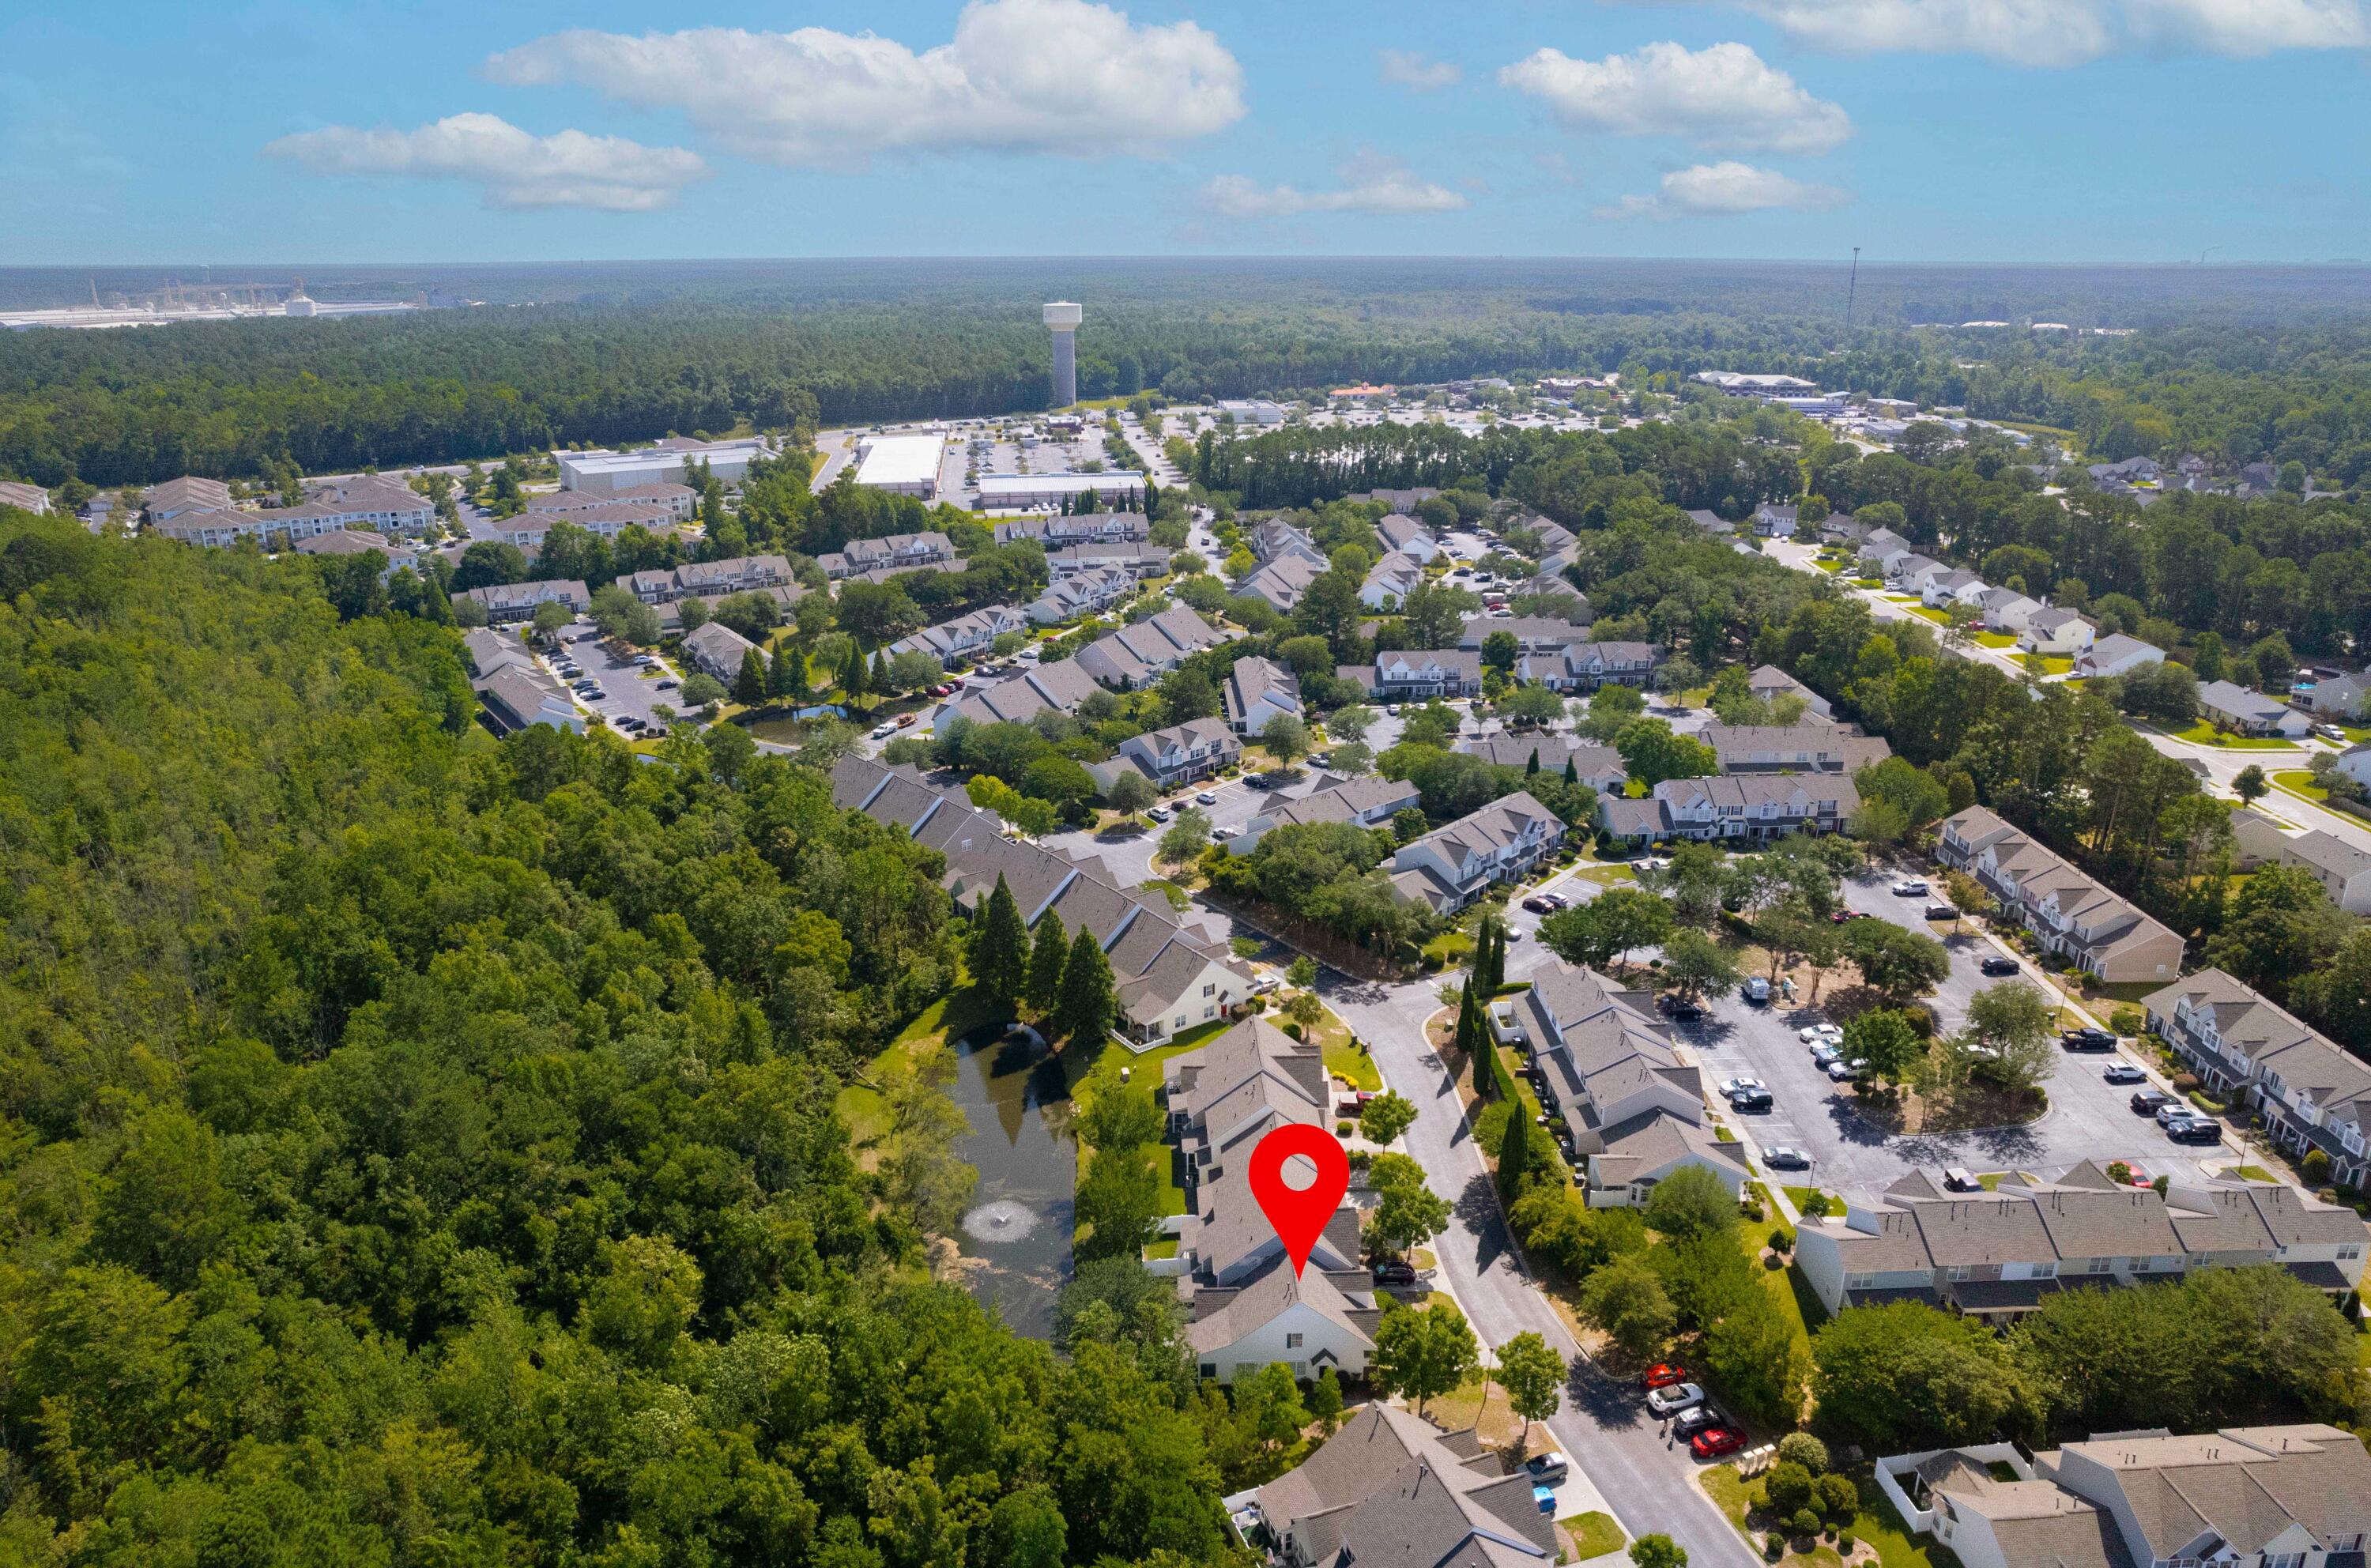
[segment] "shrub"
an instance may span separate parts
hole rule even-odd
[[[1422,965],[1427,973],[1439,973],[1443,967],[1442,956],[1437,952],[1428,951],[1423,955]]]
[[[1767,1509],[1775,1516],[1785,1516],[1805,1509],[1813,1498],[1813,1479],[1809,1470],[1799,1462],[1783,1459],[1774,1465],[1763,1485]]]
[[[1498,1100],[1486,1107],[1475,1122],[1475,1136],[1482,1150],[1492,1159],[1498,1158],[1506,1135],[1507,1128],[1515,1110],[1514,1102]]]
[[[1797,1432],[1788,1434],[1780,1439],[1776,1447],[1777,1460],[1798,1464],[1815,1476],[1827,1470],[1831,1462],[1827,1447],[1821,1439],[1810,1433]]]
[[[1814,1482],[1814,1492],[1818,1499],[1820,1510],[1826,1517],[1840,1524],[1848,1523],[1857,1515],[1860,1506],[1857,1490],[1849,1477],[1837,1473],[1818,1476]]]
[[[1303,1035],[1302,1027],[1296,1021],[1287,1021],[1282,1027],[1285,1033],[1291,1038],[1297,1041],[1302,1039]]]
[[[2202,1081],[2194,1074],[2184,1072],[2176,1075],[2171,1081],[2174,1089],[2179,1093],[2187,1094],[2200,1089]]]
[[[1937,1028],[1936,1017],[1931,1009],[1922,1004],[1915,1004],[1902,1009],[1914,1032],[1921,1039],[1927,1040],[1934,1038]]]
[[[1806,1218],[1817,1218],[1825,1216],[1831,1210],[1831,1202],[1826,1193],[1815,1191],[1807,1197],[1800,1206],[1800,1211]]]
[[[2130,1165],[2122,1160],[2112,1160],[2106,1169],[2106,1173],[2111,1180],[2121,1185],[2131,1185],[2133,1173]]]
[[[1840,1555],[1849,1557],[1856,1549],[1857,1543],[1855,1537],[1848,1529],[1838,1533],[1836,1539],[1836,1547]]]
[[[1776,1562],[1786,1555],[1787,1544],[1783,1531],[1772,1530],[1766,1535],[1764,1545],[1764,1553],[1767,1561]]]
[[[2145,1018],[2141,1009],[2125,1003],[2114,1009],[2111,1014],[2110,1026],[2119,1035],[2130,1037],[2140,1035],[2145,1027]]]
[[[2318,1187],[2328,1184],[2331,1163],[2326,1152],[2319,1147],[2307,1151],[2301,1163],[2301,1173],[2308,1184]]]
[[[1796,1510],[1788,1521],[1788,1532],[1798,1540],[1814,1538],[1821,1532],[1821,1521],[1819,1516],[1808,1507]]]
[[[1356,1124],[1348,1120],[1337,1120],[1334,1128],[1337,1137],[1347,1138],[1356,1131]]]
[[[1792,1239],[1784,1227],[1774,1228],[1768,1239],[1768,1245],[1772,1251],[1784,1254],[1791,1251]]]

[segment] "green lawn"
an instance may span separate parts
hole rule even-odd
[[[2272,780],[2276,786],[2316,802],[2327,802],[2328,790],[2316,782],[2312,774],[2307,770],[2296,769],[2277,771],[2272,775]]]
[[[2019,662],[2029,673],[2037,675],[2055,675],[2071,674],[2074,663],[2071,656],[2030,653],[2019,656]]]
[[[1991,649],[1999,649],[2014,646],[2016,640],[2015,634],[1985,631],[1977,631],[1972,635],[1979,645]]]
[[[1959,1558],[1940,1543],[1921,1544],[1908,1536],[1905,1527],[1867,1473],[1856,1471],[1852,1474],[1861,1497],[1861,1511],[1851,1525],[1852,1534],[1876,1550],[1880,1568],[1959,1568]],[[1711,1467],[1701,1474],[1706,1492],[1742,1535],[1746,1533],[1752,1483],[1739,1477],[1735,1465]],[[1793,1564],[1831,1563],[1841,1561],[1833,1548],[1822,1543],[1810,1553],[1790,1553],[1781,1561],[1781,1568]]]
[[[1421,951],[1426,957],[1439,957],[1444,968],[1452,966],[1463,961],[1473,951],[1474,944],[1472,937],[1461,929],[1452,928],[1428,941]]]
[[[2232,1168],[2230,1173],[2242,1181],[2273,1184],[2278,1180],[2273,1172],[2254,1164],[2244,1163]]]
[[[2180,730],[2169,732],[2174,738],[2194,744],[2239,750],[2269,750],[2296,751],[2295,743],[2284,739],[2250,737],[2218,732],[2208,720],[2201,719]]]
[[[1803,1186],[1787,1185],[1782,1188],[1799,1214],[1808,1201],[1821,1191],[1816,1186]],[[1831,1213],[1834,1211],[1832,1204]]]
[[[1913,615],[1939,626],[1946,626],[1949,623],[1948,614],[1939,608],[1926,606],[1922,604],[1912,604],[1905,606]]]
[[[1604,863],[1580,867],[1574,873],[1577,880],[1587,880],[1603,886],[1622,885],[1636,882],[1636,873],[1633,868],[1625,864]]]
[[[1626,1538],[1620,1525],[1607,1513],[1591,1511],[1558,1522],[1570,1535],[1574,1542],[1573,1556],[1574,1561],[1585,1561],[1615,1552],[1625,1545]]]

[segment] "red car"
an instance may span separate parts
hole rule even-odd
[[[1639,1380],[1643,1389],[1650,1390],[1687,1381],[1688,1375],[1684,1367],[1676,1364],[1658,1363],[1647,1369]]]
[[[1689,1440],[1690,1450],[1698,1459],[1709,1459],[1738,1451],[1745,1445],[1745,1436],[1741,1431],[1729,1426],[1713,1426],[1701,1431]]]

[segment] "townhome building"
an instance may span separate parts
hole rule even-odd
[[[1050,579],[1056,582],[1084,573],[1117,570],[1138,580],[1158,577],[1168,571],[1171,552],[1164,547],[1131,539],[1112,539],[1085,542],[1047,551],[1047,560]]]
[[[468,599],[484,606],[490,625],[531,620],[538,607],[548,602],[560,604],[577,616],[590,612],[590,592],[581,580],[546,580],[521,583],[484,586],[452,594],[456,605]]]
[[[1464,817],[1401,847],[1389,863],[1393,886],[1400,898],[1425,903],[1440,914],[1453,913],[1472,904],[1490,885],[1522,880],[1552,855],[1566,836],[1567,824],[1528,793],[1522,790],[1493,801]]]
[[[292,548],[299,554],[335,557],[356,557],[376,549],[385,559],[379,575],[384,582],[399,570],[418,570],[421,553],[411,546],[391,542],[384,534],[366,530],[341,529],[296,542]]]
[[[545,724],[582,735],[587,727],[584,712],[557,681],[533,657],[515,635],[480,627],[463,633],[464,647],[471,666],[471,685],[480,702],[480,721],[489,732],[501,738],[534,724]]]
[[[2017,646],[2022,652],[2072,657],[2078,655],[2093,644],[2096,628],[2076,612],[2063,608],[2044,608],[2032,613],[2018,635]]]
[[[2031,1311],[2051,1297],[2083,1286],[2110,1288],[2174,1280],[2201,1268],[2275,1264],[2336,1299],[2360,1286],[2366,1228],[2350,1208],[2323,1203],[2283,1183],[2174,1180],[2164,1193],[2117,1182],[2094,1162],[2083,1162],[2053,1183],[2018,1173],[2003,1178],[1996,1191],[1953,1192],[1930,1171],[1913,1171],[1873,1198],[1847,1197],[1845,1215],[1802,1222],[1796,1242],[1797,1267],[1831,1313],[1848,1308],[1912,1299],[1999,1323]]]
[[[662,539],[677,537],[682,529],[673,512],[655,504],[612,502],[567,511],[524,511],[513,516],[486,525],[501,541],[515,546],[532,558],[543,548],[553,527],[562,525],[578,528],[607,542],[614,543],[630,528],[640,528]]]
[[[1661,813],[1655,837],[1676,836],[1699,840],[1768,840],[1797,832],[1829,833],[1840,831],[1860,802],[1851,778],[1841,775],[1792,776],[1748,774],[1663,781],[1656,785],[1649,799]],[[1637,837],[1637,823],[1625,821],[1619,813],[1603,818],[1607,831],[1620,837]]]
[[[1024,612],[1014,605],[1000,605],[986,607],[920,630],[888,646],[890,657],[908,652],[924,653],[945,663],[969,660],[990,649],[999,636],[1025,633],[1029,622]]]
[[[2086,679],[2122,675],[2165,662],[2163,651],[2136,638],[2121,633],[2097,638],[2091,646],[2075,656],[2074,675]]]
[[[1244,1543],[1277,1568],[1348,1568],[1397,1562],[1410,1568],[1545,1568],[1560,1557],[1554,1520],[1536,1506],[1529,1472],[1507,1470],[1497,1449],[1485,1447],[1477,1430],[1444,1434],[1410,1411],[1376,1401],[1364,1405],[1298,1466],[1276,1480],[1222,1500]]]
[[[947,535],[936,530],[918,533],[893,535],[876,538],[849,540],[841,550],[818,556],[818,562],[828,579],[837,580],[883,571],[902,571],[954,561],[954,552]]]
[[[1626,787],[1627,768],[1619,754],[1610,746],[1595,742],[1580,741],[1550,732],[1503,732],[1460,741],[1455,750],[1480,756],[1494,766],[1516,767],[1582,782],[1602,794],[1618,794]]]
[[[2182,938],[1984,807],[1972,807],[1944,821],[1938,832],[1936,855],[1945,866],[1967,871],[2049,951],[2111,984],[2170,981],[2181,973]]]
[[[1347,823],[1371,828],[1386,826],[1399,812],[1420,807],[1420,793],[1413,784],[1364,775],[1299,798],[1275,799],[1226,842],[1230,854],[1249,855],[1266,834],[1279,827]]]
[[[1502,631],[1515,640],[1519,654],[1527,655],[1555,653],[1571,646],[1591,642],[1590,626],[1556,617],[1537,616],[1494,617],[1476,616],[1464,618],[1458,646],[1463,651],[1479,652],[1489,636]]]
[[[1683,1168],[1708,1169],[1734,1195],[1751,1173],[1741,1145],[1723,1142],[1706,1121],[1701,1072],[1682,1058],[1648,993],[1625,990],[1596,971],[1551,961],[1536,971],[1527,992],[1492,1003],[1488,1016],[1496,1038],[1524,1052],[1544,1113],[1551,1117],[1580,1171],[1588,1204],[1596,1207],[1641,1205],[1661,1181]]]
[[[1056,551],[1075,546],[1148,539],[1151,518],[1139,511],[1029,517],[997,521],[993,525],[995,542],[1000,544],[1030,539],[1044,545],[1050,556]]]
[[[1382,489],[1350,493],[1345,498],[1354,503],[1362,504],[1373,502],[1384,504],[1394,512],[1411,513],[1425,501],[1438,498],[1441,492],[1437,487],[1415,487],[1403,489]]]
[[[1290,668],[1261,656],[1247,656],[1237,660],[1221,684],[1221,706],[1228,727],[1240,736],[1259,734],[1270,721],[1279,716],[1302,719],[1305,715],[1298,677]]]
[[[1240,1289],[1262,1276],[1282,1260],[1282,1246],[1274,1223],[1261,1212],[1248,1181],[1213,1176],[1193,1182],[1187,1211],[1174,1219],[1179,1298],[1190,1309],[1203,1291]],[[1362,1268],[1361,1210],[1346,1196],[1318,1233],[1308,1260],[1308,1268],[1330,1274],[1359,1270],[1362,1277],[1351,1283],[1359,1290],[1371,1289],[1371,1275]],[[1198,1077],[1207,1087],[1198,1094],[1163,1085],[1163,1101],[1170,1108],[1169,1136],[1202,1137],[1207,1123],[1190,1123],[1179,1110],[1181,1100],[1217,1101],[1228,1070],[1258,1071],[1253,1054],[1228,1048],[1225,1062],[1206,1061]],[[1239,1024],[1207,1045],[1184,1055],[1200,1059],[1246,1033]],[[1315,1353],[1290,1359],[1315,1360],[1324,1353],[1319,1345],[1295,1345]],[[1239,1151],[1232,1158],[1238,1168],[1244,1162]],[[1269,1356],[1255,1365],[1288,1357]]]
[[[2257,845],[2259,859],[2303,870],[2312,875],[2340,909],[2353,915],[2371,915],[2371,854],[2319,828],[2292,836],[2274,830],[2267,835],[2244,832],[2235,812],[2234,831],[2244,850]]]
[[[1329,559],[1306,532],[1279,519],[1273,518],[1253,527],[1248,541],[1255,559],[1268,563],[1288,557],[1297,558],[1322,571],[1330,564]]]
[[[1651,684],[1655,673],[1666,660],[1662,647],[1640,641],[1579,641],[1537,654],[1520,654],[1514,671],[1521,680],[1534,681],[1562,691],[1591,692],[1605,685],[1616,685],[1643,688]]]
[[[1866,736],[1852,727],[1808,721],[1792,726],[1735,726],[1711,723],[1698,732],[1696,738],[1715,750],[1723,774],[1782,773],[1849,775],[1892,754],[1881,737]]]
[[[2040,602],[2014,589],[1995,586],[1980,596],[1977,603],[1984,614],[1984,624],[1986,629],[1997,634],[2015,635],[2023,632],[2033,616],[2044,607]]]
[[[2253,692],[2225,679],[2200,683],[2197,692],[2199,706],[2207,718],[2222,728],[2241,735],[2297,737],[2307,733],[2313,722],[2307,713],[2263,694]]]
[[[1783,669],[1772,664],[1764,664],[1748,673],[1748,687],[1751,697],[1766,703],[1774,703],[1783,698],[1800,698],[1808,711],[1822,718],[1831,717],[1833,710],[1829,700]]]
[[[1028,722],[1046,710],[1072,713],[1100,687],[1075,659],[1039,663],[1014,677],[978,689],[940,709],[930,721],[934,732],[956,718],[971,723]]]
[[[1376,525],[1376,531],[1387,552],[1404,555],[1421,564],[1430,562],[1440,551],[1440,543],[1429,529],[1414,518],[1399,513],[1392,513],[1381,519]]]
[[[1357,1266],[1330,1270],[1313,1262],[1297,1274],[1288,1260],[1278,1259],[1242,1285],[1195,1289],[1187,1299],[1187,1320],[1181,1336],[1201,1378],[1225,1386],[1278,1363],[1288,1367],[1296,1381],[1310,1381],[1333,1369],[1338,1376],[1361,1377],[1366,1373],[1382,1312],[1371,1271]]]
[[[1090,766],[1089,772],[1106,794],[1124,772],[1135,771],[1163,792],[1210,776],[1223,767],[1237,765],[1242,757],[1243,743],[1220,719],[1199,719],[1123,740],[1109,761]]]
[[[1328,569],[1325,564],[1298,553],[1283,553],[1259,565],[1234,583],[1231,591],[1233,595],[1259,598],[1280,613],[1288,613],[1297,606],[1312,583]]]
[[[1102,612],[1133,598],[1139,587],[1137,577],[1122,568],[1106,568],[1072,574],[1049,583],[1047,590],[1025,607],[1024,614],[1030,621],[1040,626],[1056,625],[1088,615]]]
[[[688,596],[712,601],[739,593],[792,586],[795,581],[786,556],[769,553],[702,562],[687,562],[675,568],[634,572],[623,579],[627,587],[642,602],[657,605],[670,605]]]
[[[1434,649],[1430,651],[1380,651],[1373,665],[1338,666],[1336,675],[1362,686],[1372,699],[1388,702],[1418,701],[1432,698],[1473,696],[1481,691],[1482,665],[1478,652]]]
[[[709,621],[684,635],[680,646],[683,657],[697,670],[730,686],[739,674],[746,654],[757,651],[756,644],[722,622]]]
[[[1362,584],[1359,596],[1362,603],[1376,610],[1393,609],[1405,603],[1409,594],[1424,583],[1426,575],[1416,558],[1394,552],[1386,555],[1371,569]]]
[[[1974,573],[1964,570],[1952,570],[1928,575],[1921,589],[1922,603],[1929,608],[1940,608],[1952,605],[1976,605],[1990,587]]]
[[[1317,1043],[1295,1039],[1264,1018],[1255,1014],[1196,1048],[1169,1058],[1162,1069],[1168,1139],[1180,1150],[1183,1183],[1191,1193],[1217,1186],[1248,1188],[1244,1174],[1254,1147],[1270,1132],[1288,1124],[1330,1129],[1334,1119],[1327,1076]]]
[[[2147,1028],[2175,1051],[2215,1097],[2260,1111],[2276,1145],[2299,1156],[2317,1148],[2330,1160],[2333,1182],[2360,1188],[2371,1175],[2371,1064],[2366,1064],[2226,972],[2212,967],[2183,977],[2144,1000]]]
[[[1183,926],[1166,902],[1139,890],[1122,890],[1105,878],[1098,861],[1080,862],[1013,836],[995,813],[973,806],[960,788],[932,786],[916,770],[851,755],[836,765],[831,775],[834,803],[895,825],[946,859],[940,884],[966,919],[977,916],[1002,877],[1032,930],[1050,913],[1061,919],[1065,932],[1090,931],[1101,945],[1115,977],[1120,1017],[1116,1032],[1139,1051],[1164,1043],[1181,1032],[1236,1016],[1252,997],[1255,976],[1224,947]]]
[[[1941,1542],[1965,1568],[2355,1568],[2371,1539],[2371,1455],[2352,1433],[2325,1424],[2302,1424],[2177,1435],[2165,1427],[2104,1435],[2030,1454],[2015,1444],[2002,1443],[1883,1457],[1877,1461],[1878,1483],[1910,1530]]]
[[[1184,605],[1172,605],[1142,621],[1121,628],[1093,641],[1075,660],[1093,679],[1113,690],[1137,690],[1174,668],[1187,656],[1219,646],[1229,639]]]

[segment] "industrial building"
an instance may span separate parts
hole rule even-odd
[[[936,497],[945,443],[943,434],[870,435],[859,444],[860,462],[854,478],[857,484],[930,501]]]
[[[1043,306],[1043,321],[1052,333],[1050,406],[1057,409],[1066,408],[1077,402],[1075,344],[1075,333],[1082,319],[1082,307],[1074,302],[1051,302]]]
[[[653,448],[631,451],[555,452],[563,490],[604,493],[653,485],[683,483],[691,461],[703,461],[713,477],[727,484],[738,483],[746,475],[750,460],[767,455],[764,441],[755,438],[721,442],[705,442],[672,436]]]
[[[1107,509],[1116,502],[1130,502],[1139,511],[1146,483],[1143,475],[1130,471],[1091,473],[991,474],[978,478],[978,511],[1026,511],[1057,509],[1092,492],[1100,507]]]

